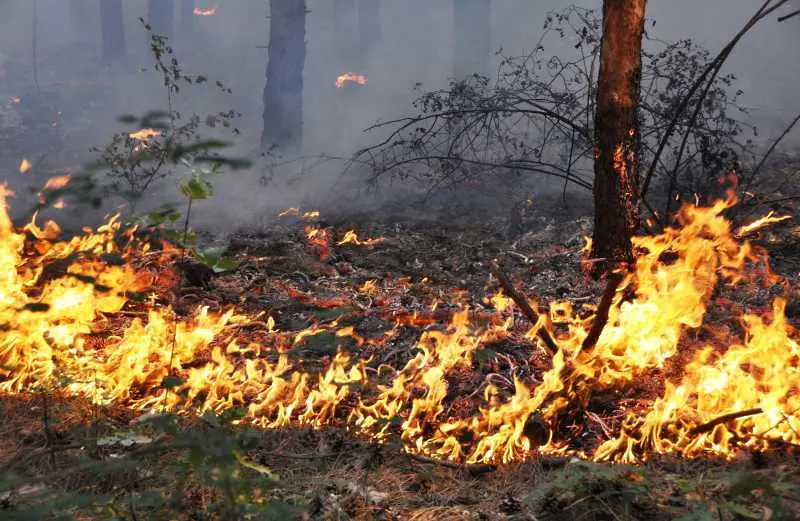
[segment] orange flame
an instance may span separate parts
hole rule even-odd
[[[368,82],[368,78],[364,75],[356,73],[351,72],[347,72],[342,74],[337,77],[336,82],[336,88],[343,88],[346,83],[350,82],[361,87],[366,86]]]
[[[305,372],[287,352],[326,332],[337,342],[377,345],[393,337],[392,330],[377,338],[363,338],[353,327],[321,322],[301,331],[278,331],[270,318],[260,343],[241,344],[236,337],[237,326],[264,322],[231,309],[217,313],[200,306],[187,317],[179,317],[171,307],[147,303],[145,315],[129,320],[117,315],[129,303],[125,291],[156,291],[162,277],[146,269],[106,262],[109,253],[131,261],[150,251],[115,219],[70,240],[59,239],[60,228],[52,222],[15,229],[6,210],[7,187],[0,190],[0,369],[0,393],[28,392],[54,381],[67,382],[66,391],[88,399],[142,409],[165,408],[184,413],[218,412],[234,407],[246,410],[245,422],[262,427],[341,425],[379,441],[397,433],[407,450],[454,461],[504,463],[543,453],[572,454],[604,461],[639,462],[654,454],[735,456],[739,450],[760,450],[776,442],[800,444],[800,334],[785,320],[786,299],[776,298],[767,314],[744,313],[740,317],[745,332],[740,338],[718,323],[707,323],[705,314],[719,284],[736,285],[747,279],[747,267],[761,261],[747,242],[738,240],[723,212],[735,203],[733,195],[708,207],[684,206],[678,214],[679,227],[634,240],[638,258],[615,295],[606,326],[593,349],[581,348],[595,317],[569,302],[553,303],[539,327],[549,327],[559,347],[550,369],[528,380],[516,376],[504,390],[488,377],[473,409],[454,415],[446,404],[452,393],[447,380],[453,371],[472,371],[479,348],[513,334],[513,303],[500,293],[491,297],[490,319],[479,325],[472,310],[462,307],[444,328],[425,331],[417,338],[415,356],[388,376],[367,370],[366,361],[352,359],[341,347],[321,373]],[[627,409],[621,425],[606,428],[599,446],[586,453],[570,445],[570,436],[561,426],[573,411],[584,409],[592,392],[626,390],[637,378],[660,369],[690,341],[685,333],[704,325],[715,331],[718,342],[697,345],[681,377],[666,382],[663,394],[639,408]],[[306,238],[320,248],[330,246],[330,230],[308,225]],[[48,263],[78,257],[61,276],[44,273]],[[93,338],[111,320],[120,320],[119,334]],[[544,425],[544,436],[534,439],[527,431],[534,416]],[[381,289],[373,279],[357,290],[363,294],[378,294]],[[176,392],[167,392],[162,382],[170,376],[178,379]],[[342,298],[318,300],[320,307],[346,305]],[[315,299],[286,285],[285,291],[299,298]],[[539,342],[534,328],[525,335],[532,344]]]

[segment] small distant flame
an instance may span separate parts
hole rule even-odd
[[[362,87],[368,83],[368,79],[365,75],[349,72],[341,74],[337,77],[336,84],[337,88],[343,88],[346,82],[350,82]]]
[[[298,216],[304,219],[312,220],[320,217],[320,212],[315,210],[303,212],[302,215],[298,207],[291,207],[278,214],[278,217],[282,217],[290,215]]]
[[[61,175],[50,178],[46,183],[43,190],[53,190],[62,188],[68,184],[71,179],[71,175],[65,174],[66,175]]]
[[[211,8],[207,8],[195,7],[192,13],[196,16],[200,16],[207,17],[216,15],[217,7],[216,5]]]
[[[24,174],[28,172],[32,167],[32,163],[28,160],[24,158],[23,158],[20,164],[19,168],[19,172]]]
[[[66,204],[63,198],[59,198],[52,206],[57,209],[62,209],[66,207]]]
[[[21,98],[17,96],[11,96],[8,101],[10,105],[11,104],[18,104],[21,102]]]
[[[162,135],[162,132],[159,130],[151,128],[145,128],[129,134],[129,138],[139,141],[147,141],[154,138]]]
[[[348,230],[345,234],[341,241],[338,242],[337,245],[351,244],[358,245],[373,245],[381,242],[385,239],[382,237],[371,239],[360,240],[354,230]]]

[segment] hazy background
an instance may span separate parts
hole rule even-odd
[[[165,94],[153,70],[145,33],[137,18],[146,16],[145,0],[124,0],[128,62],[109,71],[100,64],[100,30],[98,0],[0,0],[0,103],[8,105],[0,117],[0,129],[14,117],[7,100],[33,91],[34,6],[38,9],[35,56],[40,90],[53,98],[52,118],[64,143],[63,150],[48,151],[46,142],[4,143],[0,152],[0,179],[20,183],[17,167],[22,156],[40,158],[41,170],[77,166],[91,158],[88,148],[106,143],[112,132],[126,129],[114,120],[121,113],[139,114],[165,105]],[[364,72],[370,78],[369,86],[356,92],[336,89],[332,61],[336,38],[332,0],[308,0],[304,100],[304,154],[346,156],[377,138],[361,131],[373,121],[407,115],[417,82],[428,88],[444,87],[453,70],[453,0],[382,0],[382,41],[372,53]],[[232,108],[242,113],[234,151],[240,155],[256,156],[262,121],[261,97],[265,79],[269,33],[268,0],[219,0],[195,3],[203,7],[219,6],[215,17],[196,17],[194,37],[189,41],[180,37],[180,20],[176,13],[176,52],[187,73],[201,73],[230,87],[234,94],[225,96],[209,88],[182,93],[181,106],[202,114]],[[778,24],[776,17],[762,23],[740,44],[727,64],[726,71],[735,73],[744,92],[741,103],[753,108],[753,122],[760,127],[762,140],[775,136],[800,110],[800,19]],[[329,164],[291,185],[285,180],[309,169],[308,162],[281,166],[272,184],[262,184],[263,169],[232,173],[212,203],[205,204],[200,218],[217,225],[240,226],[261,218],[269,209],[294,205],[329,194],[340,165]],[[737,32],[762,1],[758,0],[649,0],[647,15],[658,23],[647,31],[664,41],[691,38],[715,53]],[[492,48],[513,56],[530,53],[540,36],[546,12],[575,4],[599,9],[601,1],[560,2],[553,0],[492,0]],[[786,143],[800,144],[797,131]],[[553,52],[570,53],[572,47],[566,46]],[[72,4],[80,7],[75,18]]]

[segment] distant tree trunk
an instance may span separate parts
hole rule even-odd
[[[594,210],[595,215],[592,248],[592,258],[608,260],[596,264],[596,274],[607,270],[620,262],[631,262],[633,258],[631,239],[638,229],[639,221],[638,175],[640,135],[637,115],[640,92],[641,66],[641,50],[646,0],[603,0],[603,26],[595,119]]]
[[[305,38],[306,4],[305,0],[270,0],[270,34],[268,50],[268,61],[263,99],[264,106],[263,121],[264,125],[261,140],[262,150],[267,151],[276,148],[286,152],[293,152],[300,149],[302,140],[302,107],[303,73],[306,51]]]
[[[154,34],[172,39],[174,31],[174,5],[173,0],[147,0],[148,14],[147,21],[151,28]]]
[[[86,37],[87,33],[86,28],[87,20],[90,16],[92,7],[86,0],[70,0],[69,6],[71,26],[76,40],[82,42],[86,41]]]
[[[455,0],[454,23],[454,77],[459,80],[471,74],[489,75],[489,62],[491,53],[490,30],[490,0]]]
[[[180,12],[181,33],[182,33],[184,37],[192,37],[194,30],[194,14],[195,0],[180,0],[179,8]]]
[[[124,26],[122,0],[100,0],[101,33],[102,37],[102,48],[101,53],[103,61],[110,63],[119,59],[124,56],[126,51]]]
[[[358,28],[361,51],[367,55],[381,39],[382,35],[382,29],[380,15],[381,9],[381,0],[359,0],[358,7]]]
[[[336,43],[338,68],[339,72],[354,71],[362,67],[362,55],[359,42],[359,34],[357,0],[335,0],[334,5],[334,22],[336,37]]]

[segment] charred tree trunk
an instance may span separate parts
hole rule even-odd
[[[152,31],[155,35],[163,36],[172,39],[174,30],[174,7],[173,0],[148,0],[147,4],[148,10],[148,15],[147,19]]]
[[[306,4],[305,0],[270,0],[270,32],[266,81],[263,97],[264,110],[261,143],[263,152],[276,148],[285,152],[293,152],[301,148],[302,134],[302,107],[303,73],[306,51],[305,38]]]
[[[122,0],[100,0],[101,33],[102,39],[102,46],[101,53],[103,61],[109,63],[117,60],[124,56],[126,51]]]
[[[181,32],[184,37],[188,38],[192,36],[194,32],[194,14],[195,0],[180,0],[179,8],[180,14]]]
[[[489,64],[491,52],[490,32],[490,0],[455,0],[454,23],[454,75],[457,80],[464,79],[467,75],[477,74],[489,76]]]
[[[359,0],[358,7],[358,29],[360,45],[362,53],[367,54],[379,43],[382,37],[382,29],[380,17],[381,0]]]
[[[640,138],[637,113],[640,93],[641,63],[641,50],[646,0],[603,0],[603,26],[595,119],[594,210],[595,215],[591,257],[602,261],[595,263],[595,274],[606,271],[619,263],[633,261],[632,238],[639,226],[638,174]]]

